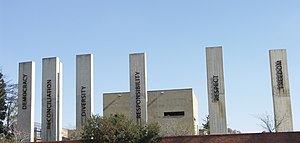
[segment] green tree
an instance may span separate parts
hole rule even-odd
[[[10,84],[9,80],[8,82],[6,82],[7,85],[5,90],[6,92],[6,100],[5,98],[7,110],[6,113],[6,125],[7,133],[8,137],[13,138],[16,131],[15,128],[17,117],[17,105],[18,95],[17,91],[18,85],[16,84]]]
[[[97,115],[93,116],[89,119],[87,124],[84,126],[82,135],[82,139],[85,140],[89,140],[94,142],[109,143],[120,143],[124,142],[129,143],[155,143],[160,141],[159,131],[160,131],[159,125],[155,123],[151,123],[144,126],[140,126],[127,119],[124,115],[121,115],[117,114],[117,115],[106,117],[102,117]]]
[[[15,128],[17,112],[17,100],[18,96],[17,91],[18,85],[16,84],[10,84],[10,81],[5,80],[5,77],[0,68],[0,143],[5,142],[5,143],[9,142],[13,142],[15,138],[15,134],[16,132]]]
[[[207,132],[205,133],[210,134],[210,130],[209,119],[209,114],[208,116],[207,114],[206,119],[203,119],[204,123],[202,123],[203,129]]]
[[[5,121],[7,108],[5,101],[6,97],[7,94],[6,93],[6,83],[4,79],[4,76],[0,70],[0,134],[5,135],[6,137],[7,132],[6,128],[4,124],[4,119]]]

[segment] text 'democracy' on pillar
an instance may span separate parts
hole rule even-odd
[[[21,86],[22,88],[21,92],[22,90],[22,109],[25,109],[23,110],[27,109],[27,100],[28,96],[27,91],[28,85],[27,81],[28,83],[28,78],[27,74],[23,74],[23,78],[21,79],[23,79],[22,84],[24,85]]]
[[[27,138],[29,139],[25,141],[28,141],[33,142],[34,140],[34,110],[35,103],[34,105],[35,95],[35,62],[21,62],[23,63],[19,63],[19,67],[18,92],[18,112],[17,119],[18,123],[16,129],[20,132],[24,133]]]

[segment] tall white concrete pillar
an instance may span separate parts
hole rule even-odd
[[[43,60],[42,75],[42,128],[41,137],[42,141],[61,141],[62,139],[61,133],[62,129],[62,108],[61,110],[62,102],[62,64],[57,57],[53,57],[55,58],[44,58]]]
[[[137,124],[142,125],[147,122],[148,118],[147,113],[147,80],[146,59],[146,54],[144,53],[137,53],[135,54],[130,54],[129,58],[130,68],[130,88],[131,106],[132,120],[137,123]]]
[[[225,89],[224,82],[223,61],[222,48],[221,46],[219,47],[210,47],[206,48],[206,57],[207,73],[207,77],[208,99],[209,110],[210,124],[210,133],[213,134],[226,134],[227,132],[226,110],[225,105]]]
[[[287,51],[284,49],[280,49],[276,50],[271,50],[269,51],[270,63],[271,75],[272,87],[273,103],[274,113],[275,123],[275,127],[278,126],[276,129],[277,132],[286,132],[293,131],[293,125],[292,112],[291,105],[290,92],[289,81],[288,72],[287,55]]]
[[[19,63],[19,68],[18,89],[18,109],[17,122],[18,120],[17,127],[17,132],[18,132],[25,135],[23,136],[26,137],[25,141],[33,142],[34,140],[34,120],[35,100],[35,62],[21,62],[23,63]],[[24,138],[21,139],[24,140]]]
[[[63,85],[62,87],[63,83],[62,81],[63,75],[63,63],[61,62],[59,62],[59,66],[58,81],[58,98],[57,102],[58,104],[57,108],[58,114],[57,120],[58,124],[57,129],[57,139],[58,141],[62,141],[62,99],[63,91],[62,93]]]
[[[93,66],[93,55],[91,54],[87,54],[85,55],[77,55],[76,58],[76,127],[79,131],[84,126],[89,118],[90,118],[94,111],[94,107],[93,103],[94,95]]]

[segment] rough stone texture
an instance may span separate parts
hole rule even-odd
[[[213,134],[226,134],[227,132],[226,112],[225,103],[225,94],[224,79],[223,64],[222,47],[210,47],[206,48],[206,57],[207,73],[207,77],[208,99],[209,110],[210,122],[210,133]]]
[[[292,109],[291,108],[290,90],[289,83],[288,71],[287,58],[287,54],[286,50],[282,49],[278,49],[280,50],[269,50],[270,62],[271,76],[272,86],[273,104],[275,121],[275,125],[279,125],[277,129],[278,132],[282,132],[293,131]]]
[[[58,141],[62,140],[61,132],[62,128],[62,108],[61,110],[62,102],[62,64],[57,57],[53,57],[55,58],[43,58],[42,77],[42,125],[41,140],[44,141]]]
[[[18,113],[17,117],[18,123],[17,132],[24,134],[25,137],[28,137],[28,141],[34,141],[34,121],[35,101],[35,62],[22,62],[24,63],[19,63],[19,68],[18,93]]]
[[[192,135],[198,134],[198,124],[199,120],[198,115],[198,101],[192,89],[188,88],[189,89],[180,89],[164,90],[148,91],[148,122],[157,122],[161,127],[161,131],[167,135],[176,133],[178,134],[183,133],[183,129],[184,131],[188,130],[189,132],[184,133]],[[119,93],[105,93],[103,96],[103,112],[104,116],[108,116],[116,114],[123,114],[129,118],[131,117],[130,108],[130,97],[129,92],[121,92]],[[179,112],[184,112],[184,115],[180,115],[170,116],[164,114],[170,112]]]
[[[91,54],[88,54],[84,55],[77,55],[76,58],[76,127],[77,129],[81,129],[86,122],[89,117],[93,114],[94,109],[93,98],[94,100],[94,95],[93,66],[93,55]]]
[[[148,119],[147,114],[147,79],[146,58],[146,54],[144,53],[137,53],[135,54],[131,54],[129,55],[130,73],[130,88],[131,106],[131,110],[132,120],[138,124],[148,123],[147,122]]]

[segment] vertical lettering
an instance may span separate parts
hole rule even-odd
[[[27,109],[27,85],[28,87],[27,82],[27,75],[25,74],[23,74],[23,79],[22,94],[22,109],[25,109],[23,110]]]
[[[86,87],[85,86],[81,86],[81,116],[85,117],[86,115]]]
[[[46,99],[47,103],[46,106],[47,112],[46,116],[47,124],[47,129],[51,129],[52,113],[51,109],[52,105],[52,101],[51,96],[52,92],[51,94],[52,90],[51,92],[52,85],[51,80],[47,80],[47,101]]]
[[[281,60],[277,60],[279,61],[276,61],[275,66],[276,74],[277,88],[279,90],[283,89],[284,88],[283,83],[283,77],[282,64]]]
[[[213,76],[212,79],[212,88],[211,86],[212,94],[212,102],[216,102],[219,101],[219,80],[218,76]]]
[[[141,81],[140,72],[135,72],[135,87],[136,103],[136,117],[138,120],[141,119]]]

